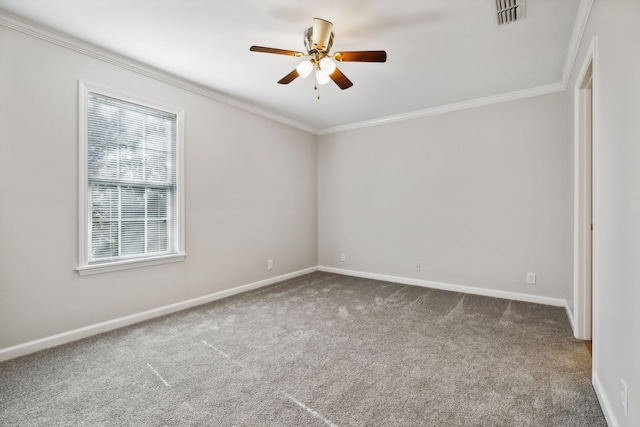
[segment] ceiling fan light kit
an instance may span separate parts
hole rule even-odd
[[[289,84],[298,77],[307,78],[315,68],[317,86],[325,84],[332,80],[343,90],[354,85],[337,67],[335,61],[344,62],[386,62],[386,51],[363,51],[337,52],[333,55],[329,54],[334,38],[332,30],[333,23],[319,18],[314,18],[312,26],[304,32],[304,43],[307,53],[295,51],[257,46],[251,46],[249,51],[309,58],[297,66],[294,70],[278,81],[279,84]]]
[[[310,74],[314,67],[314,64],[310,61],[304,61],[297,66],[296,69],[298,73],[302,78],[306,78]]]
[[[319,65],[319,69],[329,75],[333,73],[335,71],[336,67],[336,66],[335,62],[328,57],[325,57],[320,60]]]
[[[316,69],[316,80],[318,85],[324,85],[328,83],[331,79],[330,80],[330,75],[318,69],[317,71]]]

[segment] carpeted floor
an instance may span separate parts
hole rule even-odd
[[[590,356],[583,342],[574,339],[563,308],[469,295],[318,272],[196,308],[6,362],[0,364],[0,425],[41,426],[205,425],[228,426],[606,426],[590,381]]]

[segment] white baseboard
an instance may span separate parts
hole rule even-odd
[[[592,377],[592,383],[597,397],[601,407],[607,423],[609,427],[616,427],[620,426],[614,414],[610,400],[608,399],[598,375],[597,372],[593,372]]]
[[[471,294],[563,307],[568,307],[565,300],[511,292],[493,290],[468,286],[429,281],[409,278],[371,273],[321,266],[317,266],[241,286],[173,304],[88,326],[10,347],[0,349],[0,362],[102,333],[200,305],[234,295],[307,274],[316,271],[321,271],[357,277],[394,282],[398,283]]]
[[[0,362],[35,352],[99,334],[144,321],[190,308],[237,294],[255,289],[317,271],[317,266],[267,279],[218,292],[173,304],[142,312],[100,323],[76,329],[11,347],[0,349]]]
[[[570,323],[571,328],[574,333],[574,337],[578,339],[580,339],[576,335],[576,331],[574,322],[574,318],[573,314],[570,309],[568,303],[568,301],[565,301],[565,305],[564,306],[567,316],[568,319]]]
[[[566,307],[566,301],[562,299],[538,296],[512,292],[493,290],[475,287],[438,282],[395,276],[386,275],[322,266],[318,266],[318,271],[328,272],[345,275],[364,278],[386,281],[437,289],[485,296],[508,299],[561,307]]]

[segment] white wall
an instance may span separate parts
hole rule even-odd
[[[0,25],[0,350],[46,337],[312,267],[317,266],[317,141],[316,136],[176,87]],[[188,255],[184,262],[81,277],[74,271],[78,257],[78,157],[78,78],[185,109],[186,251]],[[267,259],[274,259],[274,270],[267,271]]]
[[[598,35],[596,105],[596,299],[594,369],[595,386],[614,425],[640,425],[640,342],[635,335],[640,326],[639,294],[640,260],[640,120],[636,119],[640,109],[640,0],[595,0],[567,93],[561,93],[318,137],[280,124],[5,27],[0,27],[0,350],[64,332],[318,265],[483,288],[560,299],[572,298],[572,101],[576,75],[592,38]],[[77,79],[83,79],[186,109],[186,189],[187,261],[81,278],[74,271],[77,261]],[[625,417],[619,402],[621,377],[629,385],[630,411]],[[526,271],[536,271],[539,284],[530,287],[523,282]],[[266,259],[275,259],[275,270],[265,270]],[[413,271],[415,262],[422,262],[421,272]],[[346,263],[339,262],[339,253],[346,252]]]
[[[639,289],[640,265],[640,28],[640,0],[595,0],[580,48],[569,86],[569,99],[573,99],[574,89],[580,69],[593,38],[597,36],[597,43],[594,74],[595,177],[594,224],[594,286],[596,310],[594,321],[594,383],[613,425],[626,426],[640,426],[640,342],[637,337],[640,326],[640,293]],[[621,378],[628,384],[629,407],[628,417],[623,414],[621,402]]]
[[[572,228],[571,147],[567,140],[567,110],[565,93],[555,93],[526,99],[323,136],[319,137],[319,265],[350,270],[480,288],[563,300],[565,291],[572,278]],[[526,272],[537,273],[537,285],[526,285]],[[414,271],[416,261],[422,264],[421,272]],[[346,262],[340,262],[339,253],[346,253]]]

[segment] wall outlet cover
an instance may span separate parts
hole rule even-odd
[[[536,284],[536,274],[531,272],[530,272],[528,273],[527,274],[527,284],[534,285]]]

